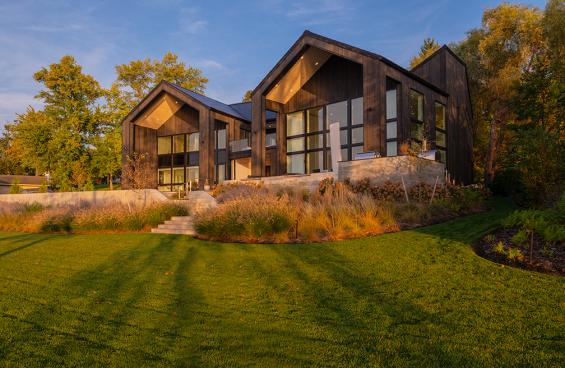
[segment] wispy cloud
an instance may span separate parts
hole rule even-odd
[[[197,8],[184,8],[180,10],[178,22],[179,22],[179,32],[192,35],[198,34],[206,29],[208,25],[208,21],[201,17]]]
[[[203,59],[201,60],[196,60],[194,63],[195,66],[199,68],[210,69],[225,70],[226,66],[219,62],[215,60],[211,59]]]
[[[350,21],[353,17],[356,7],[352,1],[340,0],[323,0],[297,1],[291,2],[280,0],[272,0],[267,2],[270,8],[275,10],[277,13],[282,14],[290,20],[305,26],[309,26],[327,24],[342,24]]]

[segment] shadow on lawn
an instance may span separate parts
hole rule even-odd
[[[487,233],[492,231],[500,226],[500,221],[514,210],[515,206],[509,201],[505,199],[494,197],[488,203],[489,209],[488,211],[454,219],[447,222],[415,229],[411,231],[436,236],[445,239],[471,244]]]
[[[191,323],[190,303],[202,303],[202,296],[192,285],[186,273],[197,255],[197,250],[193,247],[180,254],[176,251],[178,238],[162,236],[147,238],[145,244],[117,251],[108,259],[94,267],[79,272],[61,286],[53,289],[54,295],[47,298],[48,303],[36,303],[36,307],[24,317],[18,319],[28,325],[14,341],[44,340],[40,357],[40,364],[72,365],[78,361],[79,365],[114,364],[132,359],[150,364],[171,364],[164,354],[170,347],[187,340],[182,334]],[[17,353],[19,347],[13,346],[0,354],[0,360],[9,353]],[[197,356],[191,356],[184,360],[198,367],[200,362]],[[158,302],[161,296],[169,305]]]
[[[439,324],[441,317],[427,312],[420,307],[399,297],[390,281],[379,282],[375,275],[365,276],[347,259],[331,248],[321,245],[315,245],[303,253],[298,246],[272,246],[284,263],[284,267],[300,284],[304,294],[312,296],[311,303],[305,302],[300,306],[309,308],[306,313],[320,326],[331,334],[334,349],[340,346],[348,348],[347,356],[339,356],[342,361],[352,362],[357,366],[368,366],[377,362],[387,365],[394,361],[401,364],[407,364],[432,358],[430,363],[446,366],[472,365],[476,363],[473,357],[462,351],[447,350],[445,346],[432,342],[433,332],[427,329],[428,325]],[[282,281],[274,274],[266,278],[273,288]],[[268,271],[255,264],[262,275],[268,275]]]
[[[52,238],[57,235],[49,235],[27,234],[16,234],[18,235],[0,236],[0,245],[2,245],[2,242],[6,242],[6,244],[14,244],[24,243],[24,244],[8,250],[4,251],[0,251],[0,258],[4,257],[9,255],[23,250],[48,240]]]

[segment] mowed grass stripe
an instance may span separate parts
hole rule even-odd
[[[494,226],[509,208],[498,204],[495,210],[427,228],[376,237],[325,244],[264,245],[222,244],[195,240],[189,237],[150,234],[58,235],[0,234],[0,366],[267,366],[511,366],[515,365],[560,366],[565,360],[565,284],[562,278],[502,267],[476,256],[468,245]]]

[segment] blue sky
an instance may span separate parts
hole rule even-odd
[[[424,38],[433,37],[442,44],[462,39],[467,30],[479,26],[484,9],[498,5],[501,1],[430,1],[285,0],[229,1],[141,0],[132,1],[118,0],[97,1],[49,0],[40,1],[24,0],[0,0],[0,128],[15,117],[15,113],[24,111],[28,105],[41,106],[34,98],[40,87],[32,78],[33,73],[42,67],[58,61],[65,54],[73,55],[83,67],[85,72],[94,76],[104,87],[108,87],[115,77],[114,66],[141,58],[160,58],[166,51],[173,51],[185,62],[201,69],[210,80],[206,90],[207,95],[227,103],[238,102],[246,90],[254,87],[305,29],[378,53],[404,66],[408,64],[410,57],[416,53]],[[530,1],[524,2],[543,8],[545,1]]]

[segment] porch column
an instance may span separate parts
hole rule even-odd
[[[265,128],[266,124],[265,97],[258,93],[252,96],[252,126],[251,173],[252,176],[265,176],[265,136],[266,132]]]
[[[363,63],[363,98],[364,140],[364,151],[371,151],[380,152],[381,156],[386,154],[386,143],[385,104],[386,82],[383,69],[378,61],[371,58],[365,57]]]
[[[208,178],[210,185],[212,184],[212,176],[210,176],[210,168],[212,171],[213,176],[214,155],[214,150],[213,143],[214,145],[213,132],[213,124],[210,124],[210,111],[207,109],[199,109],[199,186],[200,190],[204,188],[205,182]]]

